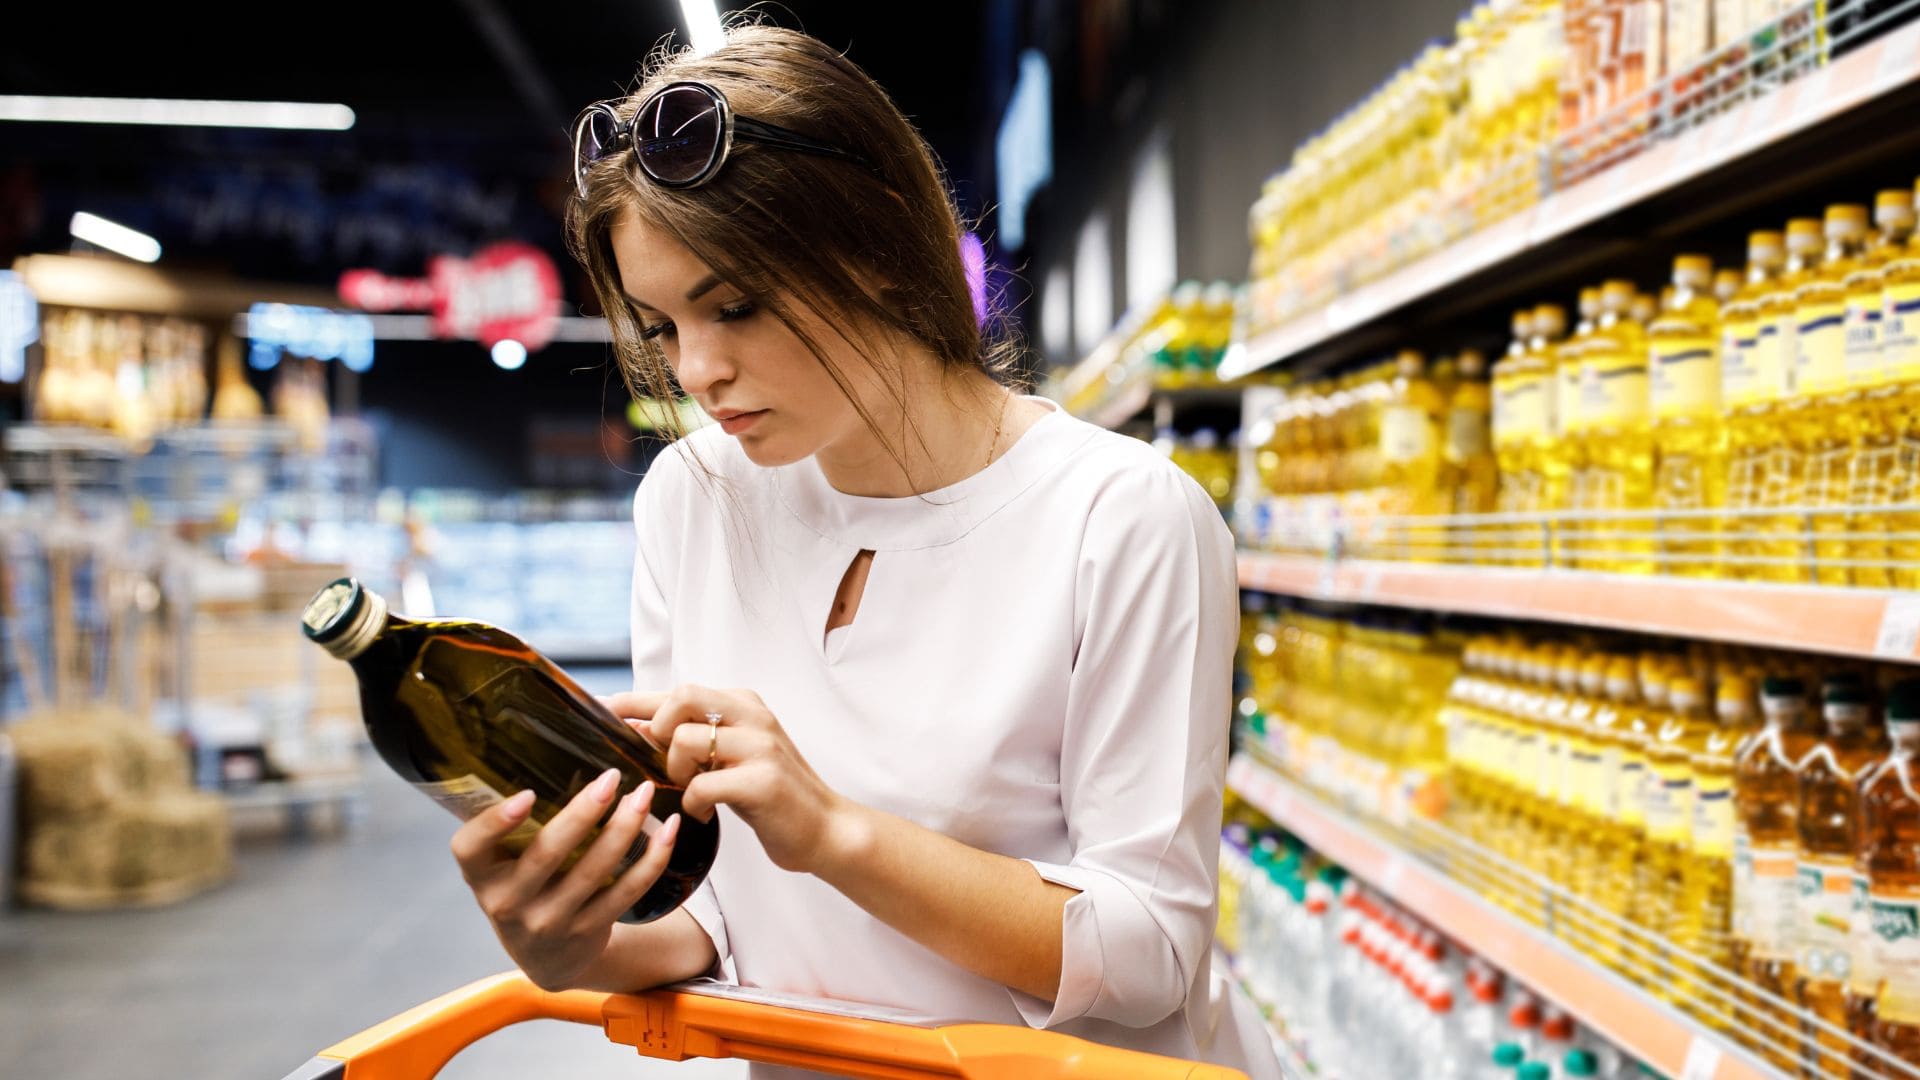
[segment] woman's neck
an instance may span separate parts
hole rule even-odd
[[[969,477],[997,458],[1032,421],[1025,403],[979,370],[951,371],[929,356],[926,363],[906,363],[898,401],[892,393],[866,394],[869,416],[885,435],[884,441],[861,420],[847,437],[823,448],[815,455],[822,472],[833,488],[846,494],[869,497],[905,497],[939,490]]]

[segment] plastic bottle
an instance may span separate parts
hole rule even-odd
[[[1727,508],[1742,512],[1760,506],[1760,456],[1767,405],[1778,398],[1778,374],[1773,374],[1771,388],[1763,379],[1762,362],[1773,356],[1767,374],[1777,370],[1777,336],[1770,336],[1767,354],[1761,351],[1762,303],[1784,261],[1784,239],[1780,232],[1756,231],[1748,237],[1746,269],[1740,289],[1723,305],[1721,350],[1722,406],[1728,417]],[[1756,518],[1736,515],[1727,519],[1732,538],[1725,547],[1729,556],[1726,576],[1746,579],[1757,576],[1753,564],[1744,561],[1759,549],[1746,535],[1755,529]]]
[[[1817,274],[1824,249],[1823,226],[1819,220],[1802,218],[1789,221],[1786,233],[1786,262],[1760,304],[1762,322],[1754,364],[1763,399],[1756,437],[1756,506],[1773,512],[1755,522],[1768,538],[1757,545],[1756,579],[1787,582],[1805,581],[1804,521],[1796,509],[1806,495],[1807,461],[1801,445],[1793,435],[1807,425],[1808,404],[1798,383],[1798,291]]]
[[[1596,848],[1607,855],[1598,900],[1616,919],[1631,923],[1639,912],[1638,896],[1647,847],[1646,822],[1647,748],[1648,736],[1633,659],[1617,655],[1609,661],[1606,678],[1606,702],[1596,714],[1595,727],[1603,743],[1612,815]],[[1608,944],[1599,958],[1617,970],[1631,974],[1641,966],[1637,953],[1618,944]]]
[[[1567,458],[1563,447],[1568,436],[1567,419],[1561,412],[1559,399],[1560,367],[1564,361],[1563,350],[1568,329],[1566,312],[1559,304],[1539,304],[1531,311],[1528,370],[1537,371],[1541,380],[1544,421],[1534,432],[1531,460],[1535,471],[1536,497],[1532,512],[1550,512],[1559,505],[1570,480],[1560,471]]]
[[[1655,503],[1662,510],[1695,511],[1717,509],[1725,503],[1726,436],[1720,401],[1719,306],[1711,291],[1713,270],[1709,257],[1684,254],[1674,259],[1671,296],[1649,329],[1651,397],[1656,454]],[[1709,518],[1680,518],[1662,522],[1666,573],[1693,577],[1718,576],[1718,520]]]
[[[1846,501],[1852,506],[1889,506],[1907,484],[1900,457],[1899,376],[1892,358],[1897,350],[1883,344],[1888,267],[1905,254],[1916,227],[1913,194],[1898,188],[1877,194],[1873,213],[1878,234],[1854,271],[1846,277],[1847,302],[1845,351],[1849,380],[1848,407],[1858,412],[1854,423]],[[1892,554],[1884,535],[1892,525],[1887,514],[1863,513],[1850,526],[1857,538],[1845,548],[1851,561],[1884,563]],[[1852,583],[1865,587],[1892,588],[1895,579],[1891,566],[1856,565],[1849,569]]]
[[[1875,988],[1873,1006],[1856,1008],[1850,1026],[1857,1036],[1866,1025],[1873,1043],[1910,1065],[1920,1065],[1920,681],[1908,679],[1896,684],[1889,693],[1888,723],[1892,745],[1888,755],[1863,780],[1860,790],[1860,839],[1856,867],[1867,878],[1870,953],[1867,978]]]
[[[1653,445],[1650,418],[1646,337],[1644,325],[1633,317],[1636,293],[1629,281],[1608,281],[1603,289],[1603,311],[1590,346],[1582,354],[1581,414],[1592,481],[1588,508],[1614,514],[1586,530],[1601,535],[1590,547],[1605,554],[1591,560],[1581,557],[1582,567],[1636,573],[1651,573],[1651,520],[1645,515],[1653,506]]]
[[[1844,995],[1851,965],[1849,929],[1853,899],[1853,833],[1856,809],[1855,782],[1880,751],[1871,697],[1863,682],[1830,677],[1823,693],[1824,736],[1802,759],[1797,768],[1798,894],[1796,904],[1796,999],[1801,1006],[1829,1023],[1844,1028],[1847,1023]],[[1814,1040],[1832,1056],[1814,1068],[1844,1067],[1848,1053],[1845,1043],[1821,1030]]]
[[[1832,507],[1846,505],[1852,446],[1861,417],[1855,405],[1860,395],[1850,386],[1846,361],[1847,279],[1860,267],[1869,239],[1868,209],[1855,203],[1828,206],[1824,221],[1825,246],[1819,270],[1796,291],[1797,348],[1795,405],[1788,412],[1788,429],[1806,463],[1804,487],[1799,500],[1802,507]],[[1834,563],[1845,558],[1848,545],[1842,540],[1820,538],[1844,532],[1848,521],[1843,513],[1814,514],[1814,566],[1809,567],[1812,578],[1822,584],[1843,585],[1849,582],[1848,568]]]
[[[1749,894],[1736,901],[1748,922],[1747,977],[1754,986],[1777,999],[1792,1000],[1797,977],[1795,963],[1798,821],[1798,764],[1818,740],[1803,681],[1789,676],[1769,676],[1762,686],[1761,708],[1766,726],[1739,749],[1734,772],[1738,843],[1749,853],[1750,867],[1738,878]],[[1767,1002],[1761,1006],[1762,1033],[1777,1043],[1791,1043],[1798,1025],[1783,1005]],[[1796,1069],[1797,1061],[1770,1048],[1763,1052],[1777,1068]]]
[[[1555,369],[1555,400],[1561,435],[1553,442],[1552,455],[1544,466],[1548,480],[1544,509],[1556,513],[1587,506],[1588,464],[1585,453],[1586,423],[1581,407],[1581,386],[1583,357],[1590,346],[1601,310],[1601,288],[1590,287],[1580,290],[1578,304],[1580,319],[1571,336],[1559,346]],[[1576,566],[1575,549],[1558,538],[1556,529],[1555,555],[1561,565]]]
[[[1692,693],[1701,688],[1696,679],[1676,683],[1673,704],[1675,714],[1684,718],[1689,730],[1686,739],[1692,782],[1690,842],[1673,933],[1679,947],[1721,969],[1729,964],[1729,924],[1731,900],[1732,852],[1734,836],[1732,795],[1735,747],[1741,732]],[[1726,990],[1708,971],[1684,964],[1683,973],[1694,980],[1687,992],[1693,1014],[1717,1027],[1725,1027],[1722,1018],[1732,1010],[1719,993]],[[1725,680],[1719,690],[1739,695],[1742,691],[1736,680]]]
[[[1881,342],[1884,363],[1897,390],[1890,411],[1896,415],[1899,437],[1905,445],[1920,444],[1920,232],[1915,233],[1902,251],[1890,258],[1884,272]],[[1892,575],[1894,586],[1904,589],[1920,588],[1920,539],[1896,539],[1889,544],[1889,554],[1896,564]],[[1896,474],[1895,501],[1911,502],[1920,486],[1920,463],[1903,460],[1904,467]],[[1888,530],[1896,534],[1920,533],[1920,514],[1900,513],[1889,517]],[[1920,181],[1915,182],[1916,202],[1920,202]]]
[[[1451,512],[1455,514],[1484,514],[1494,510],[1498,483],[1497,466],[1492,449],[1490,431],[1491,399],[1485,356],[1476,349],[1462,350],[1456,361],[1457,377],[1447,405],[1441,491],[1452,493]]]
[[[1503,513],[1529,513],[1538,510],[1540,502],[1538,478],[1532,451],[1547,423],[1547,408],[1541,370],[1527,361],[1527,342],[1531,333],[1532,312],[1524,310],[1513,313],[1512,338],[1505,356],[1493,368],[1494,413],[1493,418],[1493,442],[1499,466],[1500,486],[1497,507]]]

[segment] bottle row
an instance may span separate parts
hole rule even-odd
[[[1321,1077],[1421,1077],[1433,1080],[1551,1080],[1556,1077],[1641,1080],[1656,1074],[1604,1038],[1579,1026],[1570,1015],[1426,925],[1417,916],[1355,882],[1300,842],[1242,807],[1222,834],[1219,942],[1233,954],[1236,972],[1292,1047]]]
[[[1431,627],[1401,616],[1337,616],[1305,606],[1281,612],[1255,602],[1246,636],[1248,685],[1241,709],[1267,752],[1304,782],[1389,823],[1432,821],[1519,874],[1484,876],[1471,883],[1521,918],[1542,923],[1541,892],[1548,884],[1576,902],[1558,921],[1563,938],[1711,1024],[1726,1027],[1783,1066],[1815,1075],[1873,1075],[1886,1058],[1920,1066],[1920,897],[1920,683],[1904,670],[1714,645],[1506,628]]]
[[[1401,523],[1348,548],[1420,559],[1887,588],[1920,585],[1920,514],[1911,505],[1920,498],[1920,253],[1912,191],[1880,191],[1872,208],[1846,203],[1750,237],[1744,268],[1717,270],[1705,255],[1681,255],[1657,298],[1620,279],[1581,291],[1576,325],[1552,302],[1516,312],[1511,345],[1483,383],[1484,358],[1470,350],[1428,369],[1417,352],[1337,379],[1299,385],[1253,429],[1266,528],[1253,537],[1267,547],[1311,549],[1326,538],[1298,528],[1330,500],[1349,525],[1382,515],[1502,514],[1489,522],[1426,527]]]
[[[1278,326],[1540,200],[1543,195],[1638,154],[1655,139],[1669,137],[1806,72],[1913,17],[1914,7],[1889,0],[1488,0],[1462,17],[1450,42],[1432,44],[1374,92],[1294,151],[1287,167],[1268,180],[1251,211],[1250,329],[1256,333]]]

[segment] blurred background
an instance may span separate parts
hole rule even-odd
[[[10,11],[0,50],[0,1069],[7,1076],[277,1077],[335,1040],[506,963],[443,851],[454,821],[368,762],[350,672],[299,639],[295,615],[318,584],[351,573],[411,612],[468,615],[510,627],[603,693],[625,687],[632,490],[656,451],[652,417],[684,403],[632,401],[610,364],[605,324],[562,241],[570,121],[584,104],[621,94],[662,39],[707,46],[702,28],[736,6],[709,0],[344,2],[308,11],[220,3],[117,11],[44,3]],[[1082,416],[1154,441],[1207,487],[1249,547],[1325,552],[1332,520],[1358,512],[1333,479],[1352,444],[1287,424],[1349,381],[1426,402],[1380,365],[1402,348],[1501,355],[1514,307],[1621,274],[1656,292],[1683,244],[1739,270],[1747,229],[1914,181],[1914,2],[1772,4],[1666,0],[1377,0],[1371,3],[1131,0],[1009,0],[912,6],[788,0],[755,10],[844,50],[890,92],[940,155],[982,258],[981,287],[1024,336],[1023,378]],[[1485,401],[1456,428],[1441,397],[1410,463],[1369,488],[1374,512],[1489,511],[1501,473]],[[448,1075],[738,1075],[732,1066],[651,1067],[592,1036],[534,1025],[460,1057]],[[1441,452],[1453,436],[1481,448],[1446,482]],[[1439,498],[1471,475],[1485,500]],[[1484,366],[1445,375],[1486,389]],[[1328,463],[1305,479],[1282,461]]]

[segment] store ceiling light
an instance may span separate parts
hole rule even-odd
[[[131,228],[87,212],[82,211],[74,214],[70,222],[70,235],[99,247],[145,263],[156,262],[161,253],[161,245],[156,239]]]
[[[696,56],[703,56],[718,49],[725,42],[725,34],[715,0],[680,0],[680,5],[692,42],[693,50]]]
[[[511,339],[504,339],[492,345],[491,354],[493,362],[502,369],[510,371],[519,369],[526,361],[528,353],[526,347],[521,342]]]
[[[353,110],[343,104],[292,102],[0,95],[0,121],[112,124],[343,131],[353,127],[356,120]]]

